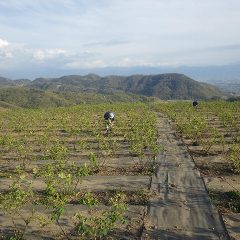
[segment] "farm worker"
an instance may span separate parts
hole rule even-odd
[[[112,112],[107,112],[104,114],[104,118],[106,122],[106,131],[108,132],[111,128],[113,126],[113,122],[115,119],[115,114]]]
[[[195,109],[198,105],[198,101],[194,100],[196,101],[193,101],[192,105]]]

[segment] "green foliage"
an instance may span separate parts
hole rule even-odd
[[[88,156],[90,163],[94,169],[95,169],[99,167],[99,163],[96,156],[93,152],[90,152]]]
[[[7,212],[13,214],[19,211],[27,202],[31,201],[32,196],[33,194],[32,190],[31,181],[28,180],[27,177],[26,173],[20,168],[16,168],[16,176],[9,188],[8,192],[1,193],[0,198],[0,208],[5,209],[3,210]]]
[[[13,235],[7,236],[7,239],[14,239],[23,240],[24,238],[24,234],[29,224],[33,221],[34,215],[34,208],[30,211],[33,213],[29,216],[31,217],[25,217],[22,213],[22,211],[26,205],[32,202],[33,200],[32,182],[28,179],[26,174],[23,169],[22,169],[18,167],[15,171],[16,171],[16,175],[13,180],[11,185],[9,186],[9,190],[0,194],[0,209],[2,209],[4,213],[9,215],[10,216],[15,228],[15,231]],[[24,228],[20,230],[18,230],[17,226],[14,221],[15,217],[16,216],[17,216],[21,217],[25,224]],[[11,176],[10,179],[12,178]]]
[[[82,105],[77,106],[42,109],[19,109],[0,111],[0,153],[3,158],[10,156],[8,174],[3,176],[11,177],[12,184],[8,191],[0,194],[1,206],[5,214],[11,217],[14,222],[20,212],[32,208],[41,209],[40,212],[33,211],[31,217],[24,219],[26,229],[31,221],[36,221],[41,228],[53,223],[66,239],[71,237],[65,228],[63,219],[69,215],[68,204],[81,204],[91,212],[95,208],[99,208],[98,201],[90,191],[80,195],[82,181],[84,177],[104,171],[104,164],[108,157],[121,153],[122,144],[126,150],[126,154],[133,153],[135,146],[140,153],[139,158],[153,159],[159,151],[157,140],[157,126],[156,115],[150,111],[148,105],[141,103]],[[96,212],[88,219],[81,211],[78,216],[78,233],[81,238],[103,238],[119,224],[124,223],[125,219],[124,214],[126,207],[121,196],[117,196],[107,203],[109,210]],[[104,112],[110,109],[116,113],[116,120],[111,132],[106,136],[105,132],[105,123],[103,117]],[[16,231],[20,230],[23,240],[26,232],[22,231],[20,225],[12,225]],[[32,188],[31,180],[34,184],[40,182],[40,192]],[[16,170],[12,170],[11,164],[13,160],[16,165],[21,166]],[[147,198],[138,193],[136,196]],[[142,174],[140,167],[139,170],[138,174]],[[145,163],[142,161],[143,168]]]
[[[58,96],[57,94],[53,93],[26,87],[5,87],[0,89],[0,100],[4,102],[15,106],[27,108],[46,107],[62,106],[66,106],[70,105],[67,100]]]
[[[230,162],[231,160],[234,166],[236,171],[239,172],[240,172],[240,144],[238,143],[234,144],[230,149],[229,152],[229,156]]]
[[[124,224],[126,223],[126,219],[124,216],[124,212],[126,209],[126,205],[120,202],[121,198],[121,194],[119,193],[118,193],[111,199],[112,205],[111,209],[104,212],[99,216],[95,217],[89,216],[88,217],[84,216],[80,213],[75,214],[75,217],[77,221],[76,228],[77,233],[84,239],[101,239],[107,235],[110,231],[114,229],[115,225],[120,222],[120,223]]]
[[[214,204],[221,207],[222,208],[227,208],[236,213],[240,213],[240,192],[236,190],[234,190],[226,192],[219,192],[211,190],[210,190],[209,194]]]
[[[72,106],[74,105],[90,103],[90,104],[103,103],[128,102],[134,102],[149,101],[148,97],[141,96],[130,93],[119,92],[113,93],[106,93],[86,92],[78,92],[65,90],[63,91],[56,91],[40,89],[36,89],[31,86],[31,88],[25,87],[5,87],[0,89],[0,107],[7,108],[16,108],[20,107],[25,108],[40,108],[59,107]]]
[[[98,204],[98,200],[93,196],[91,192],[87,192],[82,195],[84,196],[81,196],[81,200],[80,198],[79,203],[84,205],[93,206]]]
[[[57,143],[53,145],[49,150],[49,158],[53,160],[59,160],[57,161],[64,160],[68,157],[69,151],[64,145]]]
[[[14,138],[6,134],[2,135],[4,136],[0,136],[0,145],[5,146],[11,146],[14,141]]]

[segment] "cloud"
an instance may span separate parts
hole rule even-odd
[[[4,48],[8,46],[9,46],[10,43],[6,40],[0,38],[0,49]]]
[[[33,55],[34,59],[40,61],[42,61],[56,58],[61,57],[65,57],[67,55],[67,51],[63,49],[55,48],[53,49],[42,49],[34,50]]]
[[[207,51],[218,51],[233,50],[240,50],[240,44],[230,44],[228,45],[214,46],[206,48],[206,49],[203,50]]]
[[[59,48],[34,48],[25,44],[17,43],[13,43],[1,38],[0,41],[0,69],[8,69],[11,71],[16,68],[26,68],[31,69],[34,65],[34,67],[38,66],[40,67],[44,65],[44,64],[59,67],[61,63],[66,63],[68,58],[72,56],[67,51],[67,50]]]
[[[13,58],[13,56],[12,52],[6,50],[0,49],[0,59],[6,59]]]
[[[0,59],[5,59],[12,58],[13,56],[13,55],[10,48],[10,44],[7,40],[3,39],[0,38]]]
[[[93,60],[84,61],[86,60],[81,60],[70,62],[65,64],[65,67],[68,69],[82,69],[99,68],[103,68],[108,66],[108,64],[102,60],[100,59],[91,59]]]
[[[84,47],[88,47],[101,46],[109,47],[110,46],[123,45],[129,43],[129,42],[125,40],[126,41],[122,40],[111,40],[107,41],[97,41],[83,44]]]
[[[240,1],[232,0],[204,0],[200,1],[186,0],[103,0],[99,1],[95,0],[34,0],[9,0],[0,2],[0,27],[1,31],[0,46],[0,68],[5,67],[14,70],[15,65],[22,69],[25,65],[28,72],[33,66],[41,68],[48,66],[55,68],[77,69],[81,67],[89,68],[111,66],[129,67],[139,65],[144,66],[175,65],[198,64],[213,65],[225,64],[239,61],[240,39],[240,32],[236,30],[240,24]]]

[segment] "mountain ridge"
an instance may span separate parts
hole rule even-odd
[[[92,91],[104,93],[105,92],[109,92],[122,91],[126,93],[130,93],[156,97],[166,100],[173,99],[205,99],[217,96],[222,96],[223,94],[218,88],[209,84],[196,81],[182,74],[174,73],[166,73],[168,74],[144,75],[137,75],[125,76],[111,75],[104,77],[89,74],[84,76],[76,75],[65,76],[48,80],[45,79],[44,84],[38,79],[34,80],[30,85],[41,89],[59,91]]]
[[[81,98],[83,103],[85,101],[82,96],[86,97],[87,101],[85,102],[91,102],[91,98],[88,96],[98,95],[100,101],[108,101],[104,98],[105,94],[113,102],[115,98],[120,101],[124,101],[124,98],[134,101],[134,99],[146,100],[147,97],[152,97],[164,100],[190,100],[197,99],[199,100],[217,97],[221,97],[225,94],[214,86],[206,83],[196,81],[183,74],[176,73],[172,73],[149,75],[138,74],[127,76],[111,75],[103,77],[91,73],[83,76],[79,75],[69,75],[56,78],[36,78],[35,80],[31,81],[27,79],[21,79],[13,80],[1,77],[0,80],[0,101],[6,101],[9,103],[16,103],[13,96],[7,96],[4,91],[11,95],[16,95],[19,100],[22,93],[25,97],[23,98],[26,103],[21,105],[33,107],[28,101],[32,101],[41,105],[46,102],[39,99],[46,98],[53,101],[55,105],[59,106],[80,103],[76,98]],[[68,98],[72,99],[70,102]]]

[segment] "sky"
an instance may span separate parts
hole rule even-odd
[[[240,63],[240,0],[234,0],[107,0],[0,0],[0,76],[19,78],[34,78],[42,76],[49,77],[73,73],[81,73],[94,70],[107,68],[160,67],[197,66],[218,66]]]

